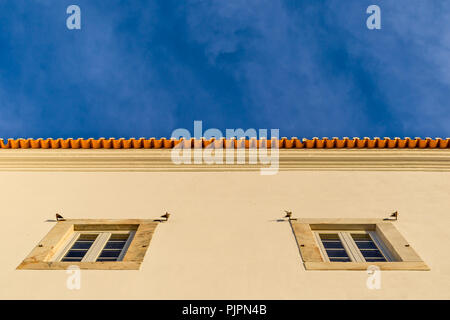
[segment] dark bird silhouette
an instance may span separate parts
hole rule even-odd
[[[290,219],[292,215],[292,212],[290,211],[284,210],[286,214],[285,218],[289,218]]]
[[[169,221],[168,220],[170,216],[170,213],[166,212],[165,214],[160,217],[165,219],[165,221]]]
[[[389,216],[395,219],[393,220],[398,220],[398,211],[396,211]]]
[[[397,221],[398,219],[398,211],[396,211],[390,215],[389,218],[385,218],[384,220],[392,220]]]
[[[57,213],[56,216],[56,221],[65,221],[65,220],[61,215]]]

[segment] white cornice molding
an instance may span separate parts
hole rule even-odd
[[[2,149],[0,153],[0,171],[67,171],[112,172],[139,172],[190,171],[255,171],[267,165],[256,164],[250,165],[247,158],[244,164],[217,164],[213,165],[201,164],[189,164],[178,165],[173,163],[171,159],[171,149],[85,149]],[[279,171],[312,170],[356,170],[371,171],[375,170],[388,171],[450,171],[450,150],[444,149],[329,149],[297,149],[293,150],[279,149]]]

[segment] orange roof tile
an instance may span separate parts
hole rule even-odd
[[[117,139],[113,138],[85,139],[80,138],[76,139],[71,138],[67,139],[60,138],[56,139],[49,138],[47,139],[8,139],[6,143],[3,139],[0,139],[0,148],[3,149],[169,149],[182,142],[185,147],[200,147],[204,148],[213,143],[215,147],[244,147],[246,148],[266,145],[270,148],[271,144],[271,140],[243,139],[233,140],[217,139],[213,138],[209,140],[203,139],[178,140],[162,138],[158,139],[152,138],[127,139],[121,138]],[[374,148],[378,149],[391,148],[401,149],[405,148],[414,149],[412,148],[425,149],[450,148],[450,138],[443,139],[441,138],[413,138],[366,138],[327,138],[299,139],[295,137],[289,138],[283,138],[279,139],[279,147],[283,149],[320,149],[361,148],[370,149]]]

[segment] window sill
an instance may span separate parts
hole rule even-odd
[[[304,262],[305,270],[353,270],[357,271],[366,270],[371,266],[377,266],[381,270],[388,270],[399,271],[403,270],[414,271],[428,271],[431,269],[423,262],[362,262],[364,263],[358,262]]]
[[[38,262],[33,262],[25,261],[22,263],[16,269],[27,270],[67,270],[71,266],[77,266],[83,270],[139,270],[140,268],[141,262],[129,261],[105,262],[46,262],[42,261]]]

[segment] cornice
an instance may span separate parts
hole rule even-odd
[[[116,172],[167,172],[234,171],[255,171],[270,165],[249,164],[247,149],[245,164],[216,164],[212,165],[204,164],[174,164],[171,159],[171,150],[163,149],[1,149],[0,154],[0,171],[55,171]],[[310,171],[333,170],[392,171],[450,171],[450,149],[294,149],[290,150],[279,149],[279,171],[288,171],[305,170]]]

